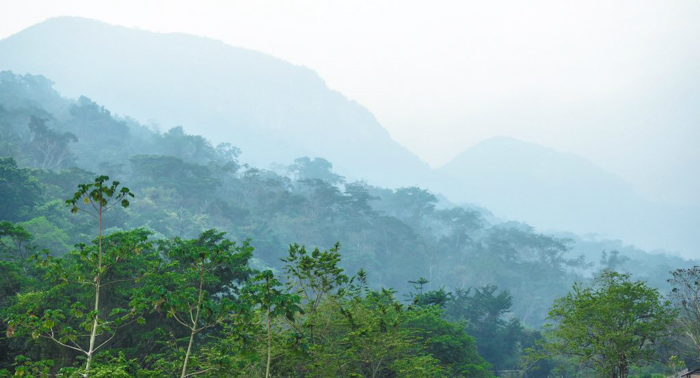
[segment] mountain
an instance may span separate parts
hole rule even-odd
[[[567,230],[581,234],[594,233],[627,241],[647,249],[663,249],[682,252],[687,255],[695,253],[700,245],[700,235],[697,231],[697,226],[700,222],[700,209],[649,202],[636,195],[632,187],[617,176],[605,171],[586,159],[576,155],[560,152],[553,149],[507,137],[495,137],[476,144],[437,170],[452,184],[440,185],[445,194],[454,200],[474,203],[489,209],[498,217],[526,222],[541,229],[556,231]]]
[[[335,170],[351,179],[364,179],[374,184],[393,187],[421,184],[431,175],[430,167],[394,141],[368,110],[327,87],[323,80],[313,71],[258,52],[230,46],[212,39],[181,34],[162,34],[116,26],[89,19],[62,17],[47,20],[0,41],[0,70],[43,75],[52,79],[57,90],[70,97],[87,96],[119,114],[127,114],[141,121],[153,120],[165,129],[180,125],[188,132],[205,136],[216,143],[228,142],[242,149],[244,160],[258,166],[289,163],[299,156],[323,157],[333,162]]]
[[[489,208],[498,218],[524,221],[542,230],[601,234],[609,238],[621,239],[645,249],[663,249],[696,256],[700,246],[700,233],[696,229],[700,221],[700,209],[649,202],[637,196],[629,184],[580,157],[508,138],[494,138],[473,146],[444,167],[433,171],[416,156],[396,143],[368,110],[329,88],[315,72],[259,52],[230,46],[212,39],[181,34],[163,34],[110,25],[90,19],[63,17],[45,21],[0,41],[0,70],[44,75],[54,81],[56,90],[70,97],[88,96],[114,112],[131,116],[142,122],[151,120],[165,130],[180,125],[189,133],[202,135],[216,143],[227,142],[243,149],[242,160],[258,167],[288,163],[300,156],[322,157],[332,161],[334,170],[352,180],[362,179],[374,185],[386,187],[421,186],[446,195],[450,201],[475,204]]]

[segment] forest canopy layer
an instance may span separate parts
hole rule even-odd
[[[0,245],[1,250],[3,327],[1,369],[34,375],[54,373],[60,368],[92,370],[110,376],[190,376],[195,373],[216,375],[237,366],[241,376],[352,376],[490,376],[505,369],[526,372],[528,377],[546,376],[557,367],[566,370],[568,362],[550,356],[532,360],[525,359],[526,348],[536,357],[544,340],[539,327],[564,313],[549,311],[556,302],[561,310],[571,286],[615,271],[632,273],[660,309],[666,306],[655,294],[670,292],[669,272],[693,263],[668,255],[653,255],[615,241],[541,233],[526,224],[498,220],[482,207],[453,205],[437,194],[417,187],[390,189],[345,180],[323,157],[303,157],[269,169],[249,166],[240,158],[246,153],[229,144],[214,145],[201,136],[187,134],[181,126],[162,131],[116,115],[85,96],[73,101],[60,96],[46,77],[0,72]],[[625,285],[629,276],[614,276]],[[690,362],[699,356],[680,356]]]

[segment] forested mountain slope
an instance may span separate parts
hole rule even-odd
[[[342,174],[385,186],[403,186],[424,183],[431,173],[428,165],[393,141],[370,112],[357,103],[328,88],[322,79],[313,71],[255,51],[230,46],[211,39],[181,34],[163,34],[109,25],[95,20],[64,17],[48,20],[0,41],[0,68],[20,73],[41,74],[51,78],[62,93],[76,98],[82,95],[97,99],[112,111],[134,117],[143,122],[154,119],[165,130],[181,124],[188,133],[200,134],[216,143],[230,142],[244,150],[244,160],[261,167],[287,162],[299,156],[318,156],[331,160]]]
[[[619,238],[648,250],[662,249],[691,256],[700,248],[700,236],[693,225],[700,223],[700,208],[648,202],[638,197],[628,185],[582,158],[535,145],[504,138],[485,141],[469,149],[442,168],[433,171],[416,156],[396,143],[368,110],[330,89],[315,72],[262,53],[235,47],[211,39],[181,34],[162,34],[110,25],[94,20],[64,17],[45,21],[0,41],[0,68],[20,73],[41,74],[56,82],[56,88],[70,97],[89,96],[116,113],[133,117],[142,123],[156,123],[163,132],[181,124],[185,133],[202,136],[215,143],[228,142],[242,149],[240,160],[261,168],[269,168],[271,164],[285,165],[300,156],[321,157],[333,162],[335,171],[351,180],[364,180],[371,185],[394,188],[409,186],[420,186],[444,194],[454,203],[473,203],[490,209],[501,218],[527,222],[541,230],[598,234],[606,238]],[[94,161],[91,155],[79,155],[76,159]]]
[[[415,186],[393,190],[347,180],[333,171],[331,162],[321,159],[299,158],[286,167],[273,171],[240,164],[240,149],[228,144],[213,145],[201,136],[187,134],[179,127],[160,133],[127,118],[115,117],[105,108],[85,97],[73,100],[61,97],[45,77],[3,72],[0,77],[0,155],[14,158],[18,165],[37,169],[32,173],[44,186],[42,196],[31,200],[32,206],[12,216],[3,215],[4,220],[28,222],[30,231],[37,230],[38,245],[62,254],[89,233],[64,213],[60,200],[67,198],[77,184],[90,179],[96,174],[105,174],[118,179],[138,194],[130,209],[106,225],[115,229],[146,227],[163,236],[193,237],[205,229],[216,228],[239,240],[252,238],[261,264],[275,266],[288,244],[296,242],[328,248],[339,240],[343,246],[344,262],[351,272],[365,267],[375,284],[405,290],[411,288],[407,281],[422,277],[429,279],[431,287],[466,287],[496,284],[513,292],[515,311],[525,322],[534,325],[540,324],[550,301],[578,277],[588,275],[591,269],[586,263],[598,263],[598,255],[586,248],[587,241],[541,234],[524,223],[491,223],[485,219],[495,219],[477,208],[439,204],[435,194]],[[592,242],[597,251],[628,248],[618,242],[603,240]],[[570,252],[572,247],[590,256],[586,262]],[[670,263],[662,272],[683,263],[681,259],[669,259]],[[641,276],[658,274],[652,270],[636,272]],[[634,258],[644,258],[645,252],[639,252]]]
[[[76,100],[61,97],[46,77],[0,72],[0,217],[2,223],[0,270],[9,267],[6,258],[28,260],[33,252],[44,250],[51,256],[77,258],[86,246],[73,247],[77,243],[88,243],[95,235],[93,219],[71,215],[65,205],[79,184],[93,181],[97,174],[106,174],[129,187],[133,196],[127,209],[114,208],[104,223],[105,235],[116,240],[128,236],[172,246],[218,236],[203,231],[216,228],[234,241],[249,240],[254,252],[244,249],[252,269],[282,272],[294,256],[285,253],[292,242],[331,250],[340,241],[339,263],[351,277],[356,273],[373,288],[396,288],[397,302],[390,290],[347,299],[361,310],[389,303],[397,309],[401,301],[419,306],[443,305],[446,318],[464,323],[447,323],[429,308],[401,316],[403,326],[417,327],[432,334],[449,330],[451,346],[434,344],[435,351],[457,348],[461,354],[444,353],[422,354],[412,348],[408,339],[400,339],[411,364],[458,369],[460,375],[489,377],[495,371],[520,367],[522,351],[541,337],[535,329],[541,325],[554,299],[565,294],[574,281],[585,281],[604,268],[629,271],[666,292],[669,270],[689,266],[695,262],[662,255],[652,255],[616,241],[539,233],[525,223],[499,222],[485,210],[439,202],[435,194],[416,186],[388,189],[346,179],[335,172],[329,160],[301,157],[273,172],[240,163],[240,150],[229,144],[214,145],[202,136],[189,134],[176,127],[162,133],[128,118],[114,116],[110,111],[84,96]],[[117,339],[111,345],[130,356],[141,356],[145,350],[169,350],[149,344],[157,335],[142,330],[130,333],[145,339]],[[296,371],[306,365],[292,355],[285,355],[276,369]],[[34,305],[2,296],[12,311],[31,311]],[[348,308],[326,308],[331,319],[343,319]],[[152,314],[145,321],[167,328],[167,322]],[[0,345],[16,355],[22,348],[9,341]],[[31,273],[25,268],[7,271],[8,277]],[[549,363],[532,376],[545,376],[553,365]],[[418,368],[413,365],[392,365],[393,371]],[[149,361],[140,362],[150,369],[160,368]],[[19,290],[13,286],[0,286],[5,291]],[[384,309],[383,316],[400,316]],[[0,361],[0,365],[8,367],[11,361]],[[379,340],[392,341],[378,333]],[[431,358],[444,356],[442,363]],[[24,245],[12,244],[20,238]],[[462,333],[465,329],[476,341]],[[75,356],[62,356],[72,362]],[[332,354],[324,357],[336,361]]]

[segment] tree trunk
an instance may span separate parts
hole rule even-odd
[[[186,376],[188,361],[191,351],[195,334],[196,334],[195,329],[192,329],[186,354],[183,364],[182,372],[181,374],[181,378],[187,377]]]
[[[98,262],[97,273],[95,279],[95,293],[94,310],[95,314],[91,333],[89,346],[87,354],[86,366],[85,370],[84,377],[88,377],[92,359],[95,349],[95,342],[97,334],[99,314],[100,284],[100,280],[102,264],[102,209],[101,205],[98,214],[99,223],[98,238]]]
[[[96,313],[93,323],[90,339],[89,348],[87,354],[87,358],[85,372],[84,377],[88,377],[92,358],[94,351],[98,325],[99,298],[100,285],[99,280],[99,273],[96,279],[96,289],[94,310]]]
[[[197,328],[198,320],[200,313],[201,306],[203,299],[203,286],[204,266],[204,262],[202,259],[200,268],[199,287],[198,298],[197,305],[190,336],[188,347],[183,363],[181,378],[185,378],[187,375],[187,369],[188,361],[190,356],[194,338],[197,332]]]
[[[266,373],[265,378],[269,378],[271,361],[271,314],[270,307],[268,304],[267,315],[267,354]]]

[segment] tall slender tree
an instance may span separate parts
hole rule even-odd
[[[103,272],[103,222],[107,211],[118,205],[124,208],[128,207],[130,203],[128,198],[134,196],[127,187],[119,188],[120,182],[114,181],[109,185],[109,177],[104,175],[96,177],[93,183],[81,184],[72,198],[65,201],[73,213],[83,212],[95,218],[98,224],[98,244],[97,267],[93,281],[95,287],[93,323],[90,335],[89,348],[85,351],[87,357],[84,376],[88,376],[92,359],[97,348],[95,342],[98,332],[100,317],[100,301],[101,279]]]

